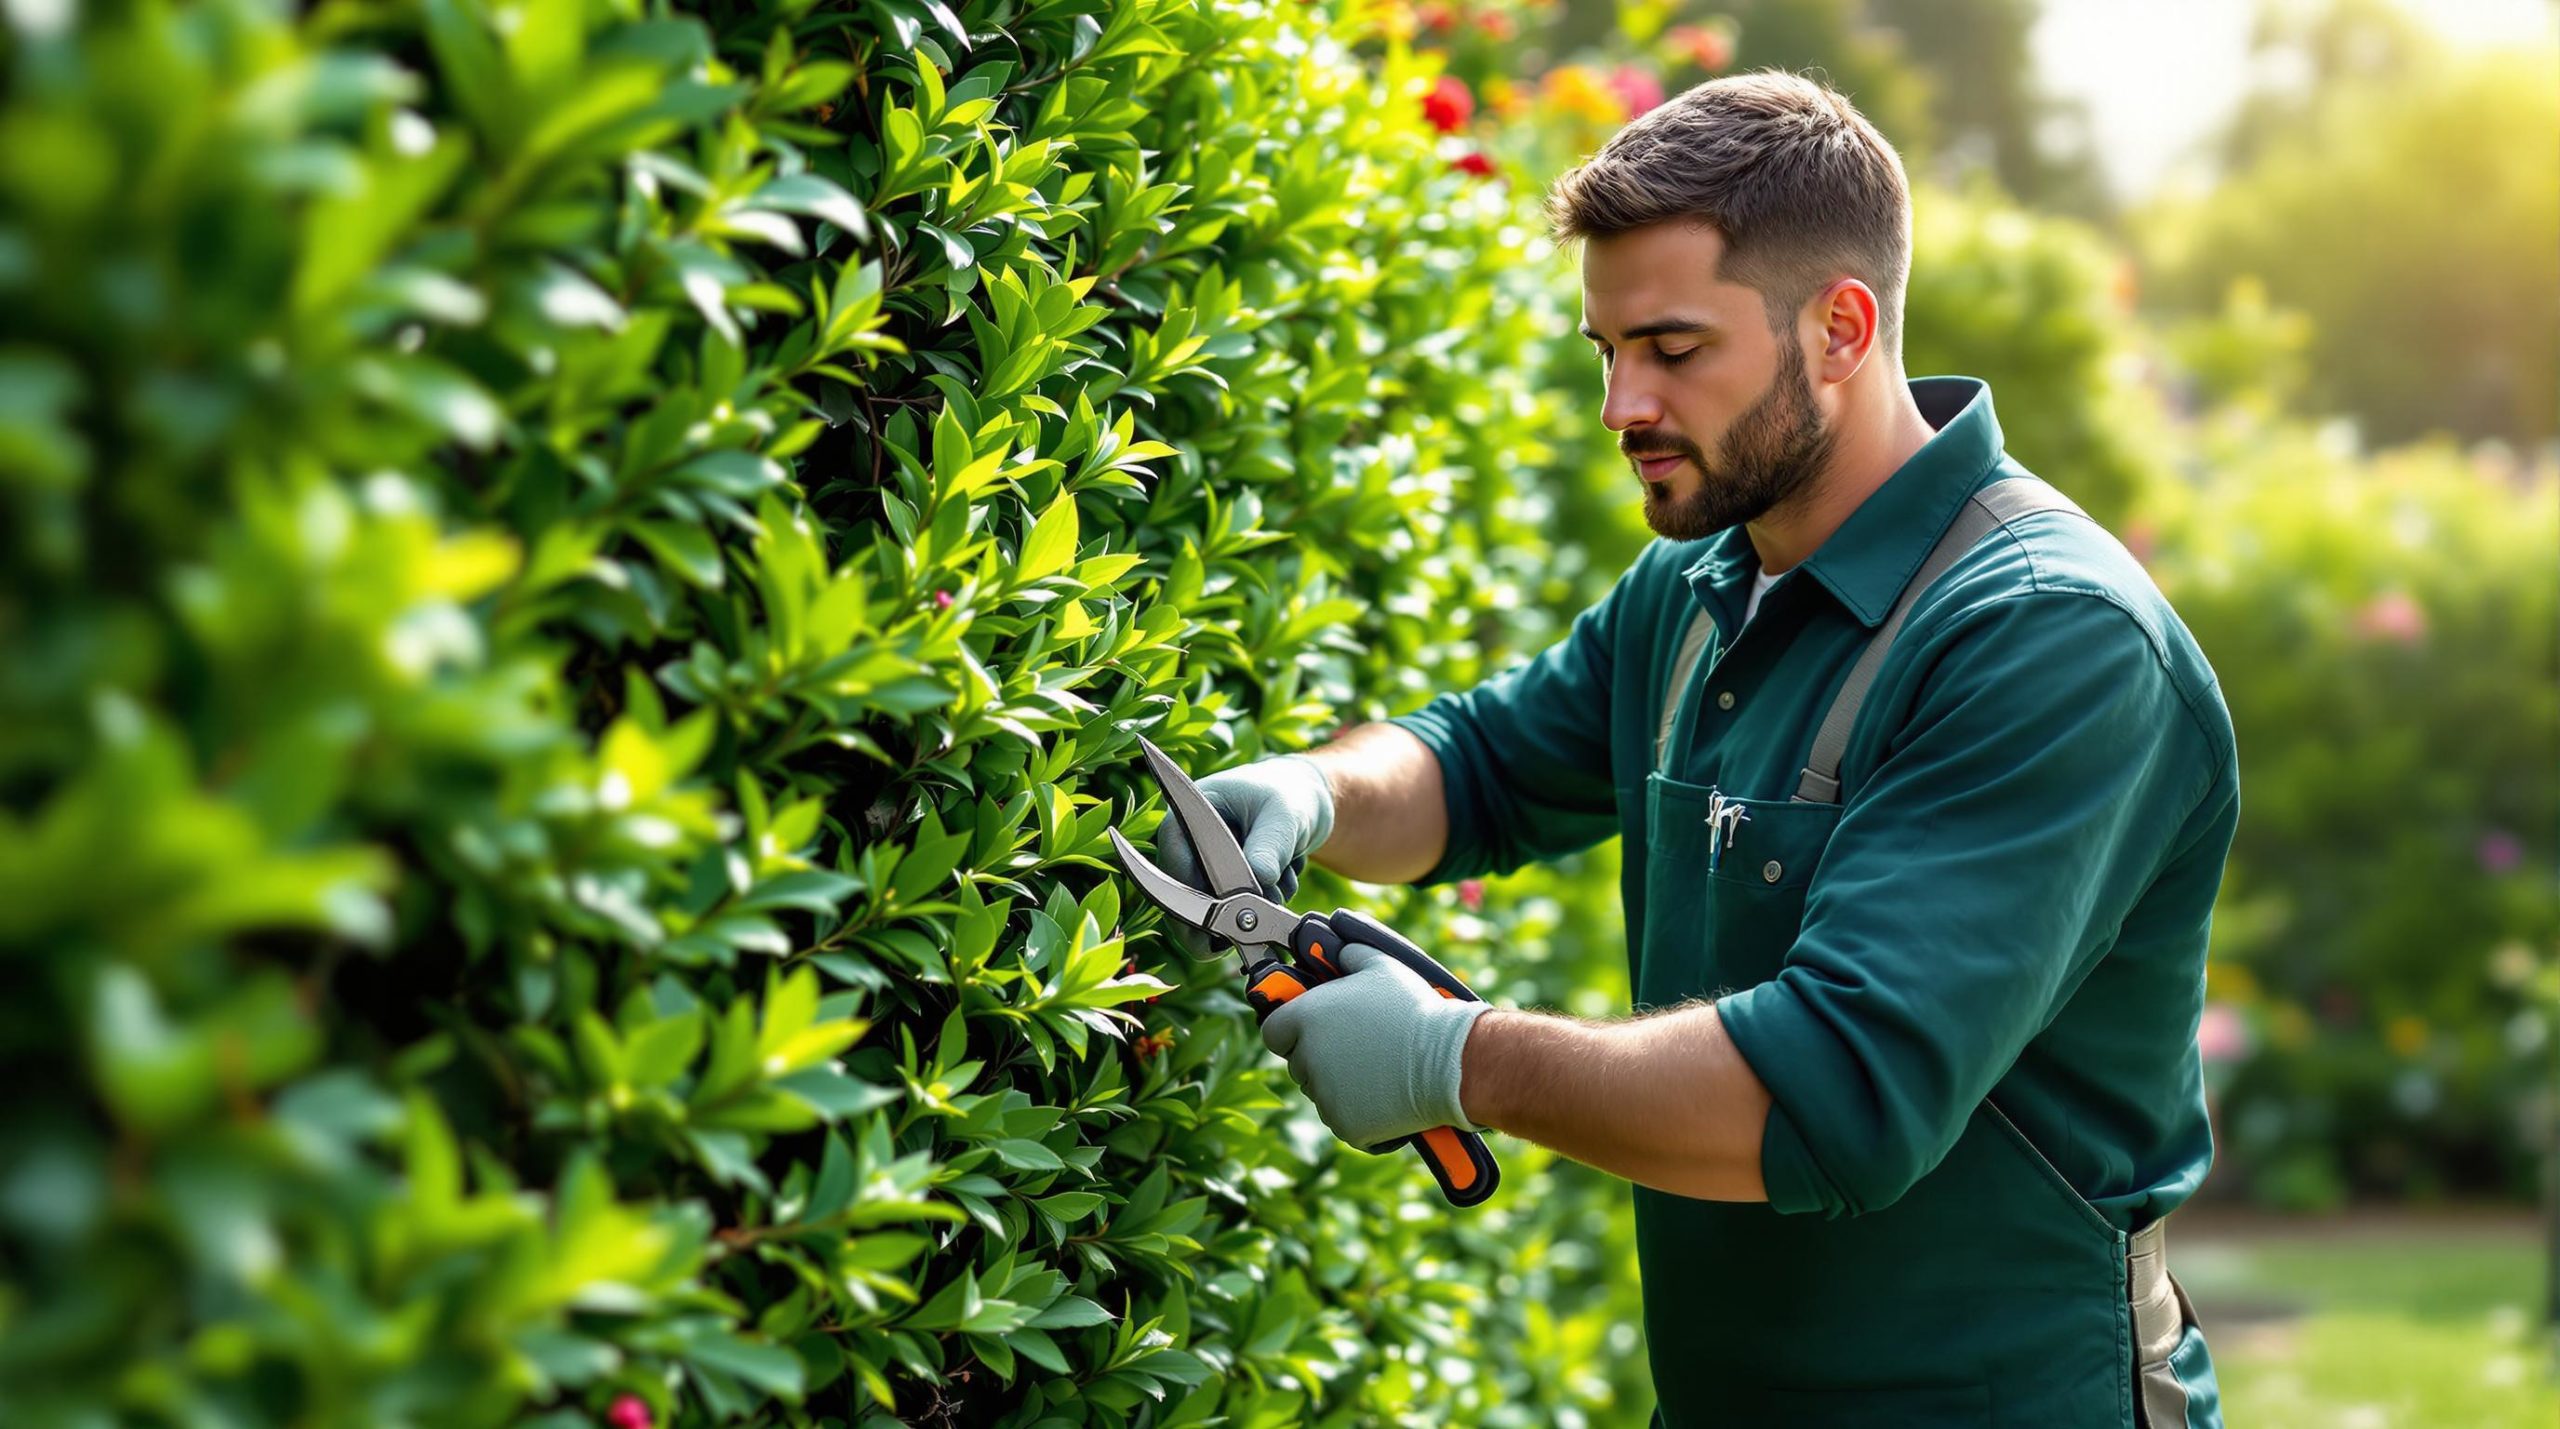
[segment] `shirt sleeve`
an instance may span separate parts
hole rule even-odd
[[[1413,732],[1431,750],[1442,770],[1449,840],[1441,861],[1415,883],[1424,886],[1489,872],[1506,873],[1525,864],[1578,852],[1619,831],[1610,750],[1610,701],[1621,608],[1643,562],[1639,559],[1598,603],[1578,614],[1565,636],[1529,661],[1463,692],[1445,693],[1416,712],[1387,721]]]
[[[1994,601],[1958,617],[1913,655],[1926,680],[1899,735],[1844,809],[1810,887],[1800,931],[1775,979],[1718,1000],[1722,1024],[1773,1096],[1761,1159],[1770,1204],[1783,1213],[1859,1214],[1889,1206],[1946,1156],[1974,1110],[2064,1004],[2179,844],[2190,817],[2223,774],[2208,733],[2132,615],[2099,595],[2039,591]]]

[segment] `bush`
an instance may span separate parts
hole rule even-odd
[[[2239,742],[2245,808],[2215,922],[2210,994],[2238,1016],[2246,1045],[2232,1047],[2220,1115],[2236,1173],[2264,1199],[2295,1205],[2331,1205],[2350,1194],[2530,1196],[2551,1116],[2551,1009],[2560,994],[2560,912],[2551,896],[2552,832],[2560,818],[2549,753],[2560,740],[2560,613],[2549,578],[2560,556],[2560,487],[2434,446],[2355,460],[2301,427],[2235,419],[2202,434],[2198,484],[2164,489],[2131,538],[2157,549],[2152,568],[2220,673]]]
[[[1520,467],[1555,413],[1512,354],[1563,326],[1501,191],[1447,171],[1416,106],[1429,73],[1400,52],[1366,72],[1311,12],[1052,3],[961,18],[941,5],[640,7],[431,0],[418,9],[193,7],[24,15],[0,122],[0,499],[7,502],[0,904],[10,1072],[59,1094],[0,1117],[0,1416],[15,1422],[826,1423],[1576,1422],[1624,1388],[1571,1366],[1603,1346],[1600,1178],[1542,1197],[1533,1155],[1495,1206],[1447,1216],[1407,1159],[1341,1154],[1261,1048],[1225,966],[1185,965],[1103,855],[1115,820],[1143,844],[1160,811],[1129,757],[1143,729],[1198,773],[1405,707],[1553,637],[1532,590],[1554,583]],[[1516,942],[1528,981],[1559,902],[1463,911],[1446,889],[1380,910],[1471,973]]]

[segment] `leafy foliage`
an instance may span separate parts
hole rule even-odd
[[[2560,814],[2548,753],[2560,739],[2560,613],[2548,575],[2560,561],[2560,485],[2498,473],[2444,448],[2415,448],[2358,463],[2302,427],[2233,417],[2209,430],[2198,484],[2163,490],[2135,538],[2158,545],[2152,567],[2221,674],[2242,754],[2244,811],[2214,928],[2211,995],[2236,1011],[2253,1054],[2229,1068],[2221,1114],[2235,1172],[2267,1201],[2318,1208],[2359,1192],[2426,1197],[2482,1189],[2529,1196],[2550,1111],[2552,1008],[2560,1003],[2560,908],[2551,897],[2552,833]]]
[[[1446,170],[1414,105],[1410,57],[1360,66],[1318,13],[1157,3],[706,7],[428,0],[422,6],[24,11],[0,128],[1,583],[0,900],[10,1071],[55,1093],[0,1117],[0,1418],[52,1421],[1008,1423],[1571,1422],[1622,1388],[1569,1366],[1600,1347],[1575,1298],[1628,1293],[1588,1249],[1600,1181],[1448,1219],[1402,1160],[1343,1153],[1295,1105],[1221,965],[1185,965],[1103,855],[1112,822],[1143,842],[1162,811],[1130,760],[1143,730],[1200,773],[1404,707],[1553,635],[1542,500],[1520,484],[1555,409],[1511,358],[1561,323],[1503,198]],[[1531,977],[1553,903],[1477,918],[1438,893],[1383,911],[1455,957],[1519,928]]]

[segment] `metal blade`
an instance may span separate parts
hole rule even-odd
[[[1217,900],[1166,873],[1132,846],[1114,825],[1106,831],[1127,874],[1136,881],[1144,892],[1173,916],[1195,927],[1209,929],[1215,918]]]
[[[1141,735],[1136,738],[1166,798],[1170,815],[1179,819],[1192,844],[1205,877],[1215,894],[1261,893],[1262,889],[1235,837],[1221,816],[1210,806],[1189,777],[1154,744]]]

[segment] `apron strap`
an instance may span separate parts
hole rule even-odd
[[[1654,769],[1663,769],[1667,743],[1690,675],[1713,628],[1710,612],[1701,606],[1695,613],[1677,653],[1672,675],[1663,705],[1654,743]]]
[[[1913,577],[1906,583],[1889,615],[1880,625],[1852,669],[1818,731],[1793,802],[1838,803],[1840,796],[1839,765],[1855,720],[1895,633],[1927,587],[1983,536],[2011,521],[2035,512],[2059,510],[2092,519],[2067,496],[2039,478],[2015,477],[1996,481],[1971,495]]]
[[[2186,1327],[2197,1323],[2192,1306],[2165,1263],[2165,1218],[2132,1235],[2128,1244],[2128,1285],[2136,1359],[2136,1397],[2140,1429],[2187,1429],[2187,1393],[2170,1362]]]

